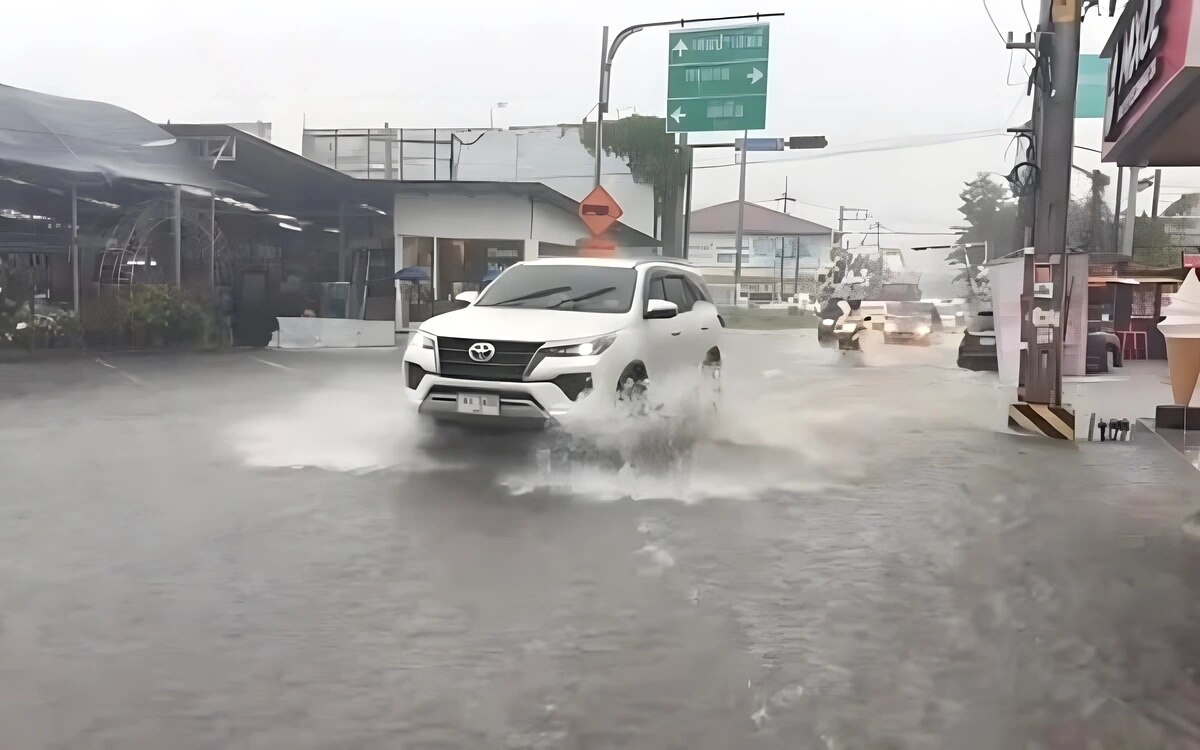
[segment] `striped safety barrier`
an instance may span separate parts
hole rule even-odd
[[[1011,428],[1050,438],[1075,441],[1075,414],[1069,407],[1020,402],[1011,404],[1009,409],[1008,424]]]

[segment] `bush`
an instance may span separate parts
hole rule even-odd
[[[192,292],[163,285],[142,285],[135,288],[127,305],[126,320],[134,346],[163,346],[173,344],[198,345],[205,343],[209,333],[215,326],[211,306],[203,304]]]

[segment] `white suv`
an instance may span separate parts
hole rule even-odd
[[[700,274],[686,263],[665,260],[563,259],[522,262],[506,270],[481,294],[466,292],[457,296],[470,306],[426,320],[412,336],[404,357],[406,392],[420,413],[442,419],[540,425],[567,414],[587,391],[617,400],[622,392],[641,392],[648,380],[694,369],[718,379],[721,360],[719,337],[723,323]]]

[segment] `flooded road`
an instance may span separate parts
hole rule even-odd
[[[0,367],[0,747],[25,748],[749,748],[1031,748],[1200,747],[1200,556],[1178,528],[1196,500],[1194,478],[1178,455],[1033,442],[994,432],[996,405],[1009,397],[990,376],[956,370],[953,347],[929,350],[874,346],[856,360],[821,351],[807,331],[729,335],[723,411],[680,436],[671,423],[637,427],[602,419],[574,426],[602,450],[585,450],[559,436],[475,435],[421,425],[404,405],[398,352],[346,351],[117,356]]]

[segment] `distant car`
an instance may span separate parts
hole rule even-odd
[[[993,311],[985,311],[977,314],[969,322],[960,344],[957,361],[958,367],[969,370],[998,372],[998,363]]]
[[[884,344],[902,344],[922,346],[929,346],[938,342],[943,329],[941,319],[934,304],[915,302],[887,302],[886,307],[886,316],[883,324]]]
[[[954,298],[952,299],[924,299],[920,301],[924,304],[932,304],[940,316],[943,327],[946,332],[956,332],[965,330],[969,317],[969,306],[965,299]]]

